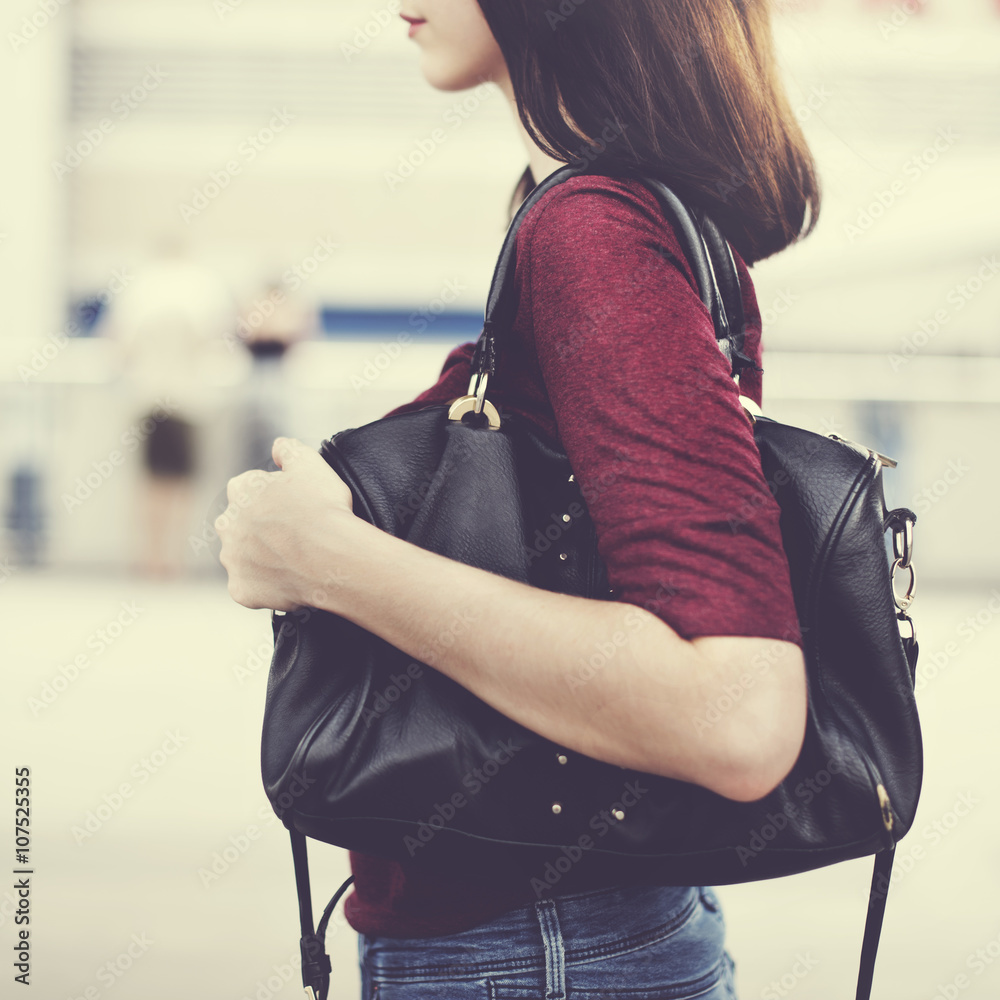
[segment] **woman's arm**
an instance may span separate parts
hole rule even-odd
[[[352,513],[350,490],[316,452],[291,439],[277,439],[273,453],[280,472],[253,470],[229,481],[230,509],[216,521],[232,598],[248,607],[287,610],[306,604],[341,615],[457,681],[504,714],[562,746],[614,764],[696,783],[735,800],[748,801],[762,797],[780,782],[795,763],[802,743],[806,716],[806,680],[801,650],[791,641],[740,636],[707,636],[685,641],[649,609],[615,601],[592,600],[543,590],[440,556],[377,529]]]

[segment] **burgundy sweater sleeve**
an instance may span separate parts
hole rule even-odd
[[[518,235],[518,271],[535,353],[562,442],[597,530],[599,548],[617,598],[649,609],[684,638],[706,635],[759,636],[801,641],[778,522],[779,510],[765,480],[751,427],[683,253],[651,192],[635,182],[583,175],[550,190],[527,217]],[[759,372],[743,378],[743,392],[760,402]],[[748,352],[759,359],[759,322],[747,339]],[[753,295],[744,298],[760,321]],[[745,287],[750,279],[740,261]]]

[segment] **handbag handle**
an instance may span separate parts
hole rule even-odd
[[[672,224],[695,276],[700,296],[712,318],[718,344],[730,365],[732,376],[736,381],[744,368],[757,366],[744,354],[745,318],[736,264],[729,245],[709,216],[701,209],[691,209],[660,179],[643,176],[638,178],[654,193],[664,214]],[[522,202],[507,229],[494,271],[486,305],[483,328],[471,359],[469,396],[476,397],[475,413],[482,409],[486,381],[495,371],[498,332],[512,327],[517,311],[518,301],[514,280],[516,261],[516,235],[529,211],[547,191],[572,177],[591,172],[584,166],[568,164],[543,179]]]

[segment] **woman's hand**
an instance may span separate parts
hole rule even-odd
[[[328,586],[345,583],[336,565],[317,566],[316,556],[321,550],[328,561],[335,540],[366,523],[353,515],[351,490],[318,453],[295,439],[280,437],[275,439],[271,454],[280,471],[251,470],[230,479],[227,485],[228,508],[214,522],[222,544],[219,558],[229,575],[228,591],[234,600],[247,607],[288,611],[305,604],[321,604],[317,598],[329,600]]]

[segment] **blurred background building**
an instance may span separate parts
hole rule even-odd
[[[0,163],[0,573],[17,748],[47,781],[38,843],[51,876],[38,956],[46,996],[105,995],[94,968],[124,958],[130,935],[150,930],[157,945],[113,995],[148,1000],[187,994],[241,997],[297,996],[295,908],[287,841],[263,798],[255,756],[271,635],[265,612],[249,613],[227,599],[212,527],[228,477],[266,460],[272,432],[313,443],[377,417],[432,383],[450,346],[476,337],[512,191],[526,161],[508,106],[492,88],[441,94],[424,82],[396,0],[17,0],[4,5],[0,89],[5,151]],[[917,830],[900,848],[875,991],[887,999],[997,996],[1000,934],[991,887],[1000,876],[990,690],[996,691],[998,544],[988,513],[1000,488],[1000,197],[1000,1],[992,0],[780,0],[775,27],[787,89],[819,164],[826,202],[815,234],[752,270],[764,322],[764,413],[868,444],[900,462],[884,474],[888,503],[917,511],[918,624],[922,648],[919,687],[930,762]],[[745,996],[833,997],[852,988],[870,872],[868,861],[770,884],[728,888],[724,897]],[[97,833],[73,833],[177,726],[193,742]],[[939,850],[924,831],[953,828],[952,799],[971,790],[984,801]],[[345,997],[356,994],[352,936],[340,932],[333,944]],[[343,878],[345,860],[316,850],[316,899]],[[795,948],[817,947],[820,969],[797,982]],[[990,949],[990,969],[976,979],[965,963],[978,947]],[[172,559],[183,583],[141,580],[132,571],[163,572]],[[122,639],[122,602],[136,602],[143,615]],[[136,358],[138,330],[155,330],[156,350]],[[10,913],[0,891],[0,927]]]
[[[393,4],[184,0],[137,5],[118,0],[79,0],[10,17],[2,94],[11,152],[0,165],[4,328],[0,340],[0,489],[6,521],[5,552],[52,565],[119,567],[128,563],[141,529],[133,520],[139,452],[106,477],[100,469],[134,418],[126,408],[122,358],[107,329],[116,298],[149,266],[158,244],[171,239],[229,290],[235,317],[220,334],[231,349],[202,380],[208,416],[199,430],[200,465],[190,519],[202,518],[228,476],[241,469],[239,398],[254,369],[243,346],[276,305],[308,313],[312,336],[288,351],[282,365],[288,397],[282,429],[312,442],[381,414],[431,381],[448,345],[477,336],[489,278],[505,225],[505,206],[525,159],[507,106],[493,87],[445,95],[424,83]],[[790,94],[820,164],[826,199],[819,229],[807,242],[757,266],[754,273],[765,322],[767,411],[852,435],[904,461],[886,480],[895,502],[909,502],[957,466],[963,470],[947,518],[920,533],[922,572],[946,577],[989,576],[994,566],[963,506],[994,483],[995,466],[974,443],[997,427],[1000,284],[988,264],[999,243],[1000,203],[991,187],[1000,130],[1000,6],[992,0],[804,0],[783,4],[776,28]],[[212,560],[186,555],[186,569],[211,572]],[[934,519],[936,496],[919,511]]]

